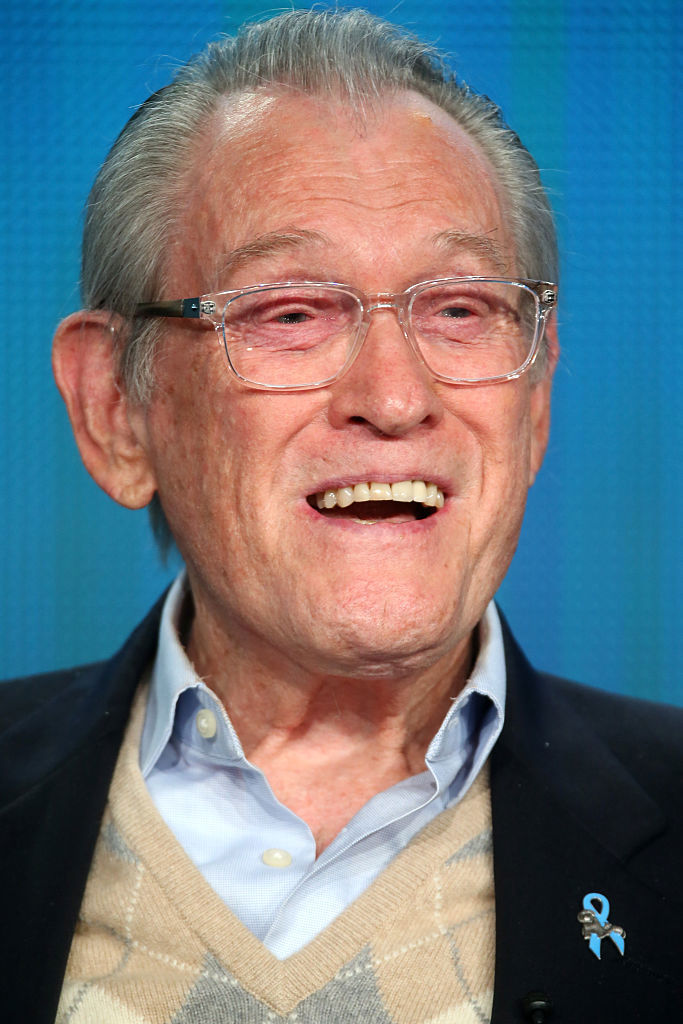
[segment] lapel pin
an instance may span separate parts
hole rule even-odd
[[[588,941],[590,950],[599,960],[601,956],[601,943],[603,939],[609,937],[619,951],[624,956],[626,932],[621,926],[612,924],[607,920],[610,908],[609,901],[604,895],[592,892],[587,894],[583,900],[583,908],[576,917],[582,926],[582,937]]]

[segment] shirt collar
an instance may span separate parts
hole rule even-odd
[[[151,675],[145,719],[140,748],[140,768],[145,779],[160,757],[172,735],[179,697],[188,690],[194,689],[199,704],[219,710],[227,729],[223,730],[225,743],[224,756],[238,760],[244,758],[240,742],[224,709],[215,696],[197,674],[180,641],[178,630],[183,604],[188,588],[186,573],[182,571],[170,589],[163,607],[157,652]],[[473,670],[466,685],[454,700],[442,724],[429,746],[425,760],[430,769],[451,759],[455,751],[471,738],[471,730],[481,728],[481,722],[487,717],[497,737],[502,728],[505,704],[506,674],[502,632],[499,617],[494,603],[490,602],[479,625],[479,651]],[[478,693],[485,701],[472,697]],[[485,708],[493,713],[484,716]]]
[[[506,671],[502,630],[495,603],[491,601],[487,607],[478,627],[479,650],[472,672],[465,686],[453,701],[440,728],[430,744],[426,756],[427,764],[450,755],[456,746],[464,740],[463,729],[467,725],[462,713],[470,706],[474,715],[472,695],[478,694],[487,699],[483,702],[486,707],[492,705],[493,716],[498,724],[497,734],[499,733],[504,719],[506,688]],[[481,710],[481,702],[475,700],[474,705]]]
[[[172,733],[178,700],[182,693],[194,687],[210,692],[195,671],[179,638],[179,627],[182,610],[188,587],[186,573],[183,569],[171,587],[164,603],[160,625],[157,652],[152,671],[140,748],[140,766],[143,777],[147,776],[160,757]]]

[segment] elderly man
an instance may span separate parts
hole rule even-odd
[[[6,687],[1,828],[8,942],[2,1003],[7,1021],[120,1022],[544,1022],[672,1020],[683,994],[680,978],[680,713],[622,701],[534,673],[491,602],[515,550],[528,489],[540,467],[548,435],[551,379],[557,357],[555,248],[551,217],[534,162],[491,103],[455,83],[422,45],[364,14],[293,12],[210,47],[133,116],[106,159],[89,200],[82,267],[85,308],[59,325],[54,344],[54,370],[86,468],[111,498],[132,509],[152,504],[158,530],[170,530],[187,569],[112,661]]]

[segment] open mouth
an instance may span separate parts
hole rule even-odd
[[[399,524],[427,518],[445,505],[444,493],[433,483],[420,480],[410,480],[391,483],[368,482],[327,490],[310,495],[307,499],[310,506],[326,517],[345,518],[368,524],[383,522]]]

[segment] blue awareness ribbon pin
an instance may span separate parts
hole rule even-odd
[[[608,899],[600,893],[590,892],[583,898],[583,910],[579,913],[578,918],[582,925],[582,936],[588,940],[590,949],[597,958],[601,959],[601,943],[604,938],[610,938],[623,957],[625,949],[625,932],[623,928],[617,925],[613,925],[607,920],[610,908]]]

